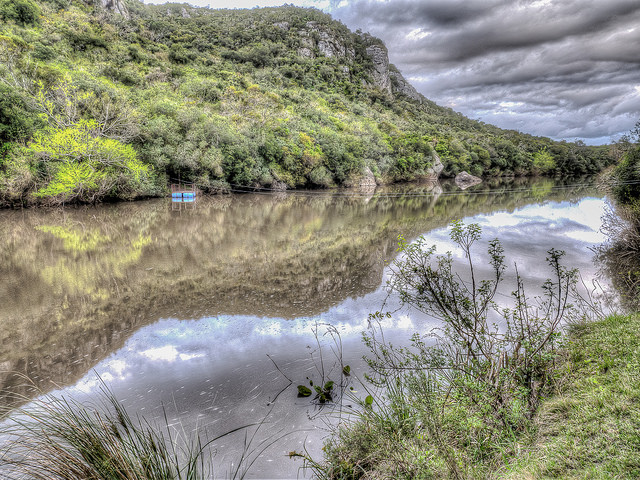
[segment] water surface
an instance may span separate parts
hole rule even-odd
[[[59,210],[0,211],[0,272],[4,281],[0,294],[0,389],[5,405],[17,394],[28,400],[43,391],[94,399],[101,377],[128,409],[154,419],[164,408],[175,427],[189,433],[195,427],[215,435],[239,426],[266,419],[253,444],[256,449],[262,439],[283,438],[264,452],[249,474],[250,478],[289,478],[297,476],[299,465],[285,456],[292,450],[320,453],[325,417],[310,401],[295,397],[295,384],[311,379],[335,378],[337,342],[327,332],[327,323],[340,334],[342,362],[352,365],[355,378],[363,374],[361,333],[368,328],[368,314],[384,307],[395,312],[384,327],[389,339],[403,343],[413,331],[428,332],[438,321],[418,312],[401,308],[383,287],[400,233],[410,240],[422,233],[443,252],[449,250],[462,259],[448,240],[447,225],[458,219],[481,224],[486,238],[500,237],[508,259],[517,261],[521,273],[528,281],[539,285],[549,274],[544,265],[545,251],[552,247],[567,251],[566,264],[579,268],[587,281],[595,276],[590,247],[603,240],[598,232],[605,199],[591,187],[558,185],[547,179],[478,186],[469,192],[420,186],[389,189],[370,194],[351,192],[313,192],[293,194],[251,194],[199,199],[194,209],[176,209],[166,200]],[[218,442],[216,460],[221,478],[233,469],[245,437],[235,435]]]

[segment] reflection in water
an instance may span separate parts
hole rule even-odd
[[[596,262],[605,276],[609,278],[614,286],[619,298],[621,307],[628,312],[638,311],[640,307],[640,221],[635,213],[620,205],[611,204],[607,206],[603,218],[603,230],[607,236],[607,242],[600,244],[596,250]]]
[[[582,198],[595,193],[587,187],[558,189],[547,179],[532,183],[495,184],[489,193],[483,185],[462,194],[433,194],[430,186],[405,187],[368,195],[347,192],[233,196],[198,199],[197,208],[173,210],[168,201],[155,201],[51,211],[0,212],[0,272],[5,280],[0,306],[2,356],[0,386],[6,400],[8,393],[35,395],[14,372],[28,376],[44,392],[56,385],[74,385],[75,393],[95,391],[96,377],[87,374],[93,367],[128,405],[143,412],[171,404],[184,425],[209,425],[224,431],[273,409],[274,426],[287,432],[307,425],[305,404],[292,413],[290,402],[266,405],[282,389],[282,376],[264,354],[272,354],[282,369],[302,380],[308,368],[313,325],[324,322],[338,326],[345,343],[345,360],[356,367],[363,352],[359,338],[370,312],[380,309],[387,295],[381,287],[387,263],[393,258],[399,233],[411,238],[428,231],[430,240],[449,249],[445,227],[453,220],[475,216],[489,237],[500,236],[507,252],[530,278],[547,278],[539,260],[550,246],[568,250],[569,264],[591,269],[587,247],[595,239],[603,200]],[[425,330],[432,321],[413,312],[398,312],[388,328],[400,336],[409,329]],[[309,439],[319,445],[317,433]]]

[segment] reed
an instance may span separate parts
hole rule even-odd
[[[155,426],[140,418],[132,418],[104,384],[102,400],[96,404],[88,405],[75,400],[49,395],[40,398],[27,407],[12,411],[5,419],[0,430],[0,437],[6,442],[0,453],[0,476],[7,479],[60,480],[192,480],[213,478],[212,466],[207,447],[220,438],[247,427],[241,427],[203,442],[197,432],[189,438],[172,430],[165,413],[163,426]],[[245,472],[238,470],[234,473],[233,478],[242,478]]]

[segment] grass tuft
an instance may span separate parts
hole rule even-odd
[[[172,432],[167,423],[165,429],[156,429],[143,420],[131,418],[124,408],[107,388],[103,387],[104,401],[97,405],[88,405],[51,395],[43,397],[30,406],[13,412],[4,420],[0,436],[5,444],[0,453],[0,477],[10,479],[57,480],[191,480],[211,478],[210,464],[206,463],[203,453],[208,444],[220,437],[203,444],[198,435],[188,441],[178,437]]]

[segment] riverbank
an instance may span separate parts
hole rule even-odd
[[[533,444],[520,459],[512,459],[501,478],[638,478],[640,473],[640,384],[638,377],[640,366],[640,313],[628,316],[611,316],[601,321],[587,324],[573,330],[566,350],[567,355],[561,371],[567,376],[558,393],[544,402],[535,420],[536,433],[532,438]]]
[[[640,362],[640,314],[625,316],[614,315],[603,320],[572,327],[555,373],[556,385],[554,393],[543,401],[530,425],[514,437],[506,434],[489,439],[486,443],[465,441],[472,437],[470,431],[480,431],[485,427],[478,418],[465,416],[464,409],[442,409],[441,430],[435,430],[410,414],[425,411],[422,399],[408,398],[405,406],[379,404],[375,415],[359,415],[356,421],[342,426],[325,448],[327,455],[325,463],[316,465],[320,478],[483,478],[505,479],[540,478],[636,478],[640,475],[640,384],[637,379]],[[459,425],[453,443],[443,444],[442,440],[451,433],[451,425],[447,423],[456,412]],[[402,418],[396,414],[400,411],[406,412]]]

